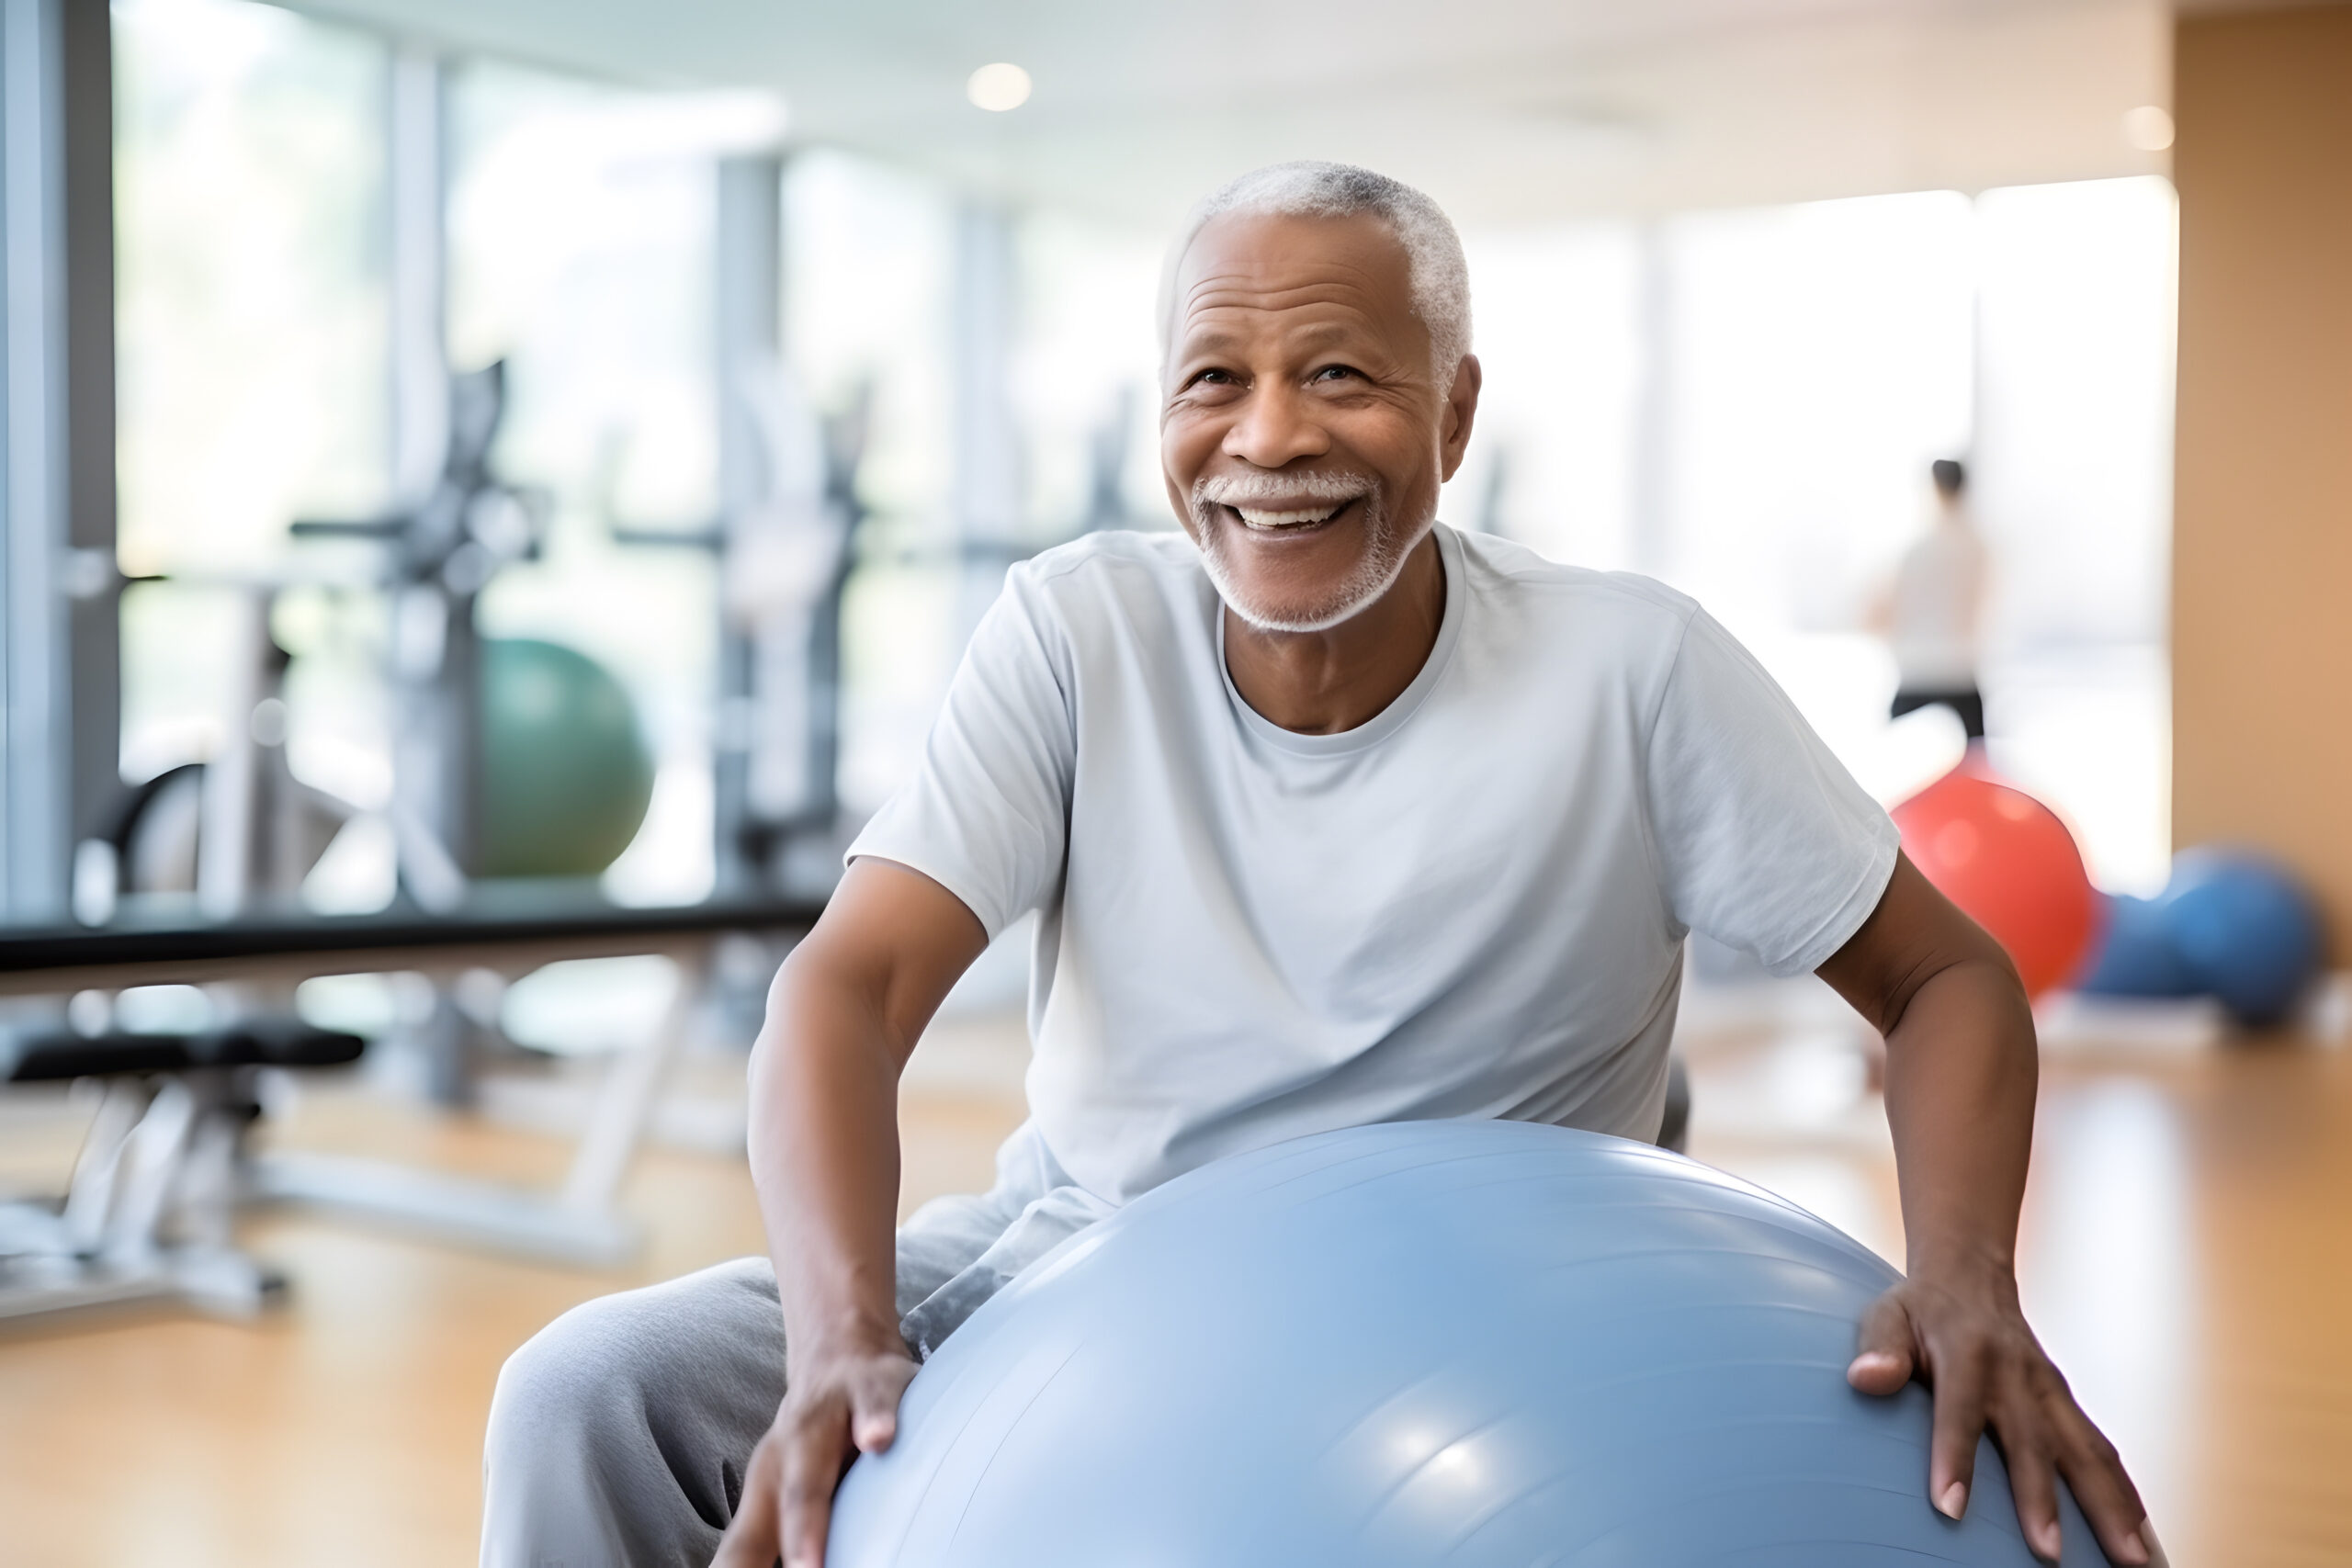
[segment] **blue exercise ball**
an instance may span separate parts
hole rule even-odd
[[[1845,1384],[1860,1313],[1897,1275],[1851,1238],[1763,1190],[1644,1144],[1521,1122],[1470,1121],[1375,1125],[1314,1136],[1207,1165],[1142,1197],[1035,1264],[944,1342],[907,1391],[897,1443],[854,1464],[840,1491],[828,1560],[832,1568],[1076,1568],[1349,1564],[1352,1568],[1566,1568],[1570,1564],[1840,1568],[1926,1562],[2030,1565],[1996,1450],[1982,1443],[1968,1517],[1947,1521],[1926,1500],[1930,1404],[1922,1388],[1877,1401]],[[2070,1499],[2062,1506],[2066,1564],[2105,1562]]]
[[[2315,976],[2324,956],[2324,931],[2316,905],[2291,872],[2261,855],[2217,848],[2199,848],[2181,852],[2175,860],[2172,877],[2160,901],[2173,944],[2199,990],[2215,995],[2238,1022],[2261,1028],[2283,1021]]]
[[[2076,986],[2078,989],[2092,994],[2124,997],[2167,998],[2199,995],[2203,988],[2177,945],[2168,908],[2159,901],[2121,895],[2107,897],[2099,942]]]

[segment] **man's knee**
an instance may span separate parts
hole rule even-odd
[[[746,1259],[661,1285],[593,1300],[561,1315],[513,1354],[498,1376],[485,1442],[483,1563],[498,1568],[556,1558],[573,1564],[707,1562],[736,1500],[741,1465],[773,1415],[783,1387],[782,1332],[773,1278],[763,1260]]]
[[[486,1444],[486,1462],[494,1473],[503,1462],[543,1465],[550,1460],[598,1469],[642,1452],[648,1439],[666,1450],[688,1435],[729,1446],[750,1443],[729,1429],[751,1423],[753,1441],[782,1395],[783,1362],[780,1313],[765,1260],[746,1259],[662,1284],[592,1300],[560,1315],[509,1357],[497,1380]]]
[[[494,1471],[509,1459],[589,1458],[599,1436],[628,1416],[635,1399],[635,1361],[641,1353],[642,1313],[633,1310],[632,1293],[595,1299],[575,1307],[550,1323],[510,1356],[498,1375],[492,1400],[486,1449],[486,1461]]]

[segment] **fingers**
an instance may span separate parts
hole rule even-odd
[[[2019,1525],[2030,1549],[2044,1562],[2057,1562],[2061,1554],[2062,1539],[2058,1512],[2055,1468],[2048,1452],[2035,1443],[2012,1439],[2004,1432],[2003,1451]]]
[[[810,1370],[794,1390],[753,1456],[742,1504],[724,1538],[713,1568],[771,1568],[780,1556],[786,1568],[822,1568],[834,1495],[847,1464],[861,1451],[878,1452],[889,1447],[897,1433],[899,1403],[917,1367],[903,1353],[839,1356]]]
[[[780,1557],[787,1568],[822,1568],[833,1495],[846,1467],[858,1452],[888,1450],[896,1436],[899,1402],[917,1368],[904,1354],[844,1355],[820,1363],[796,1385],[752,1456],[740,1505],[722,1537],[712,1568],[772,1568]]]
[[[786,1438],[783,1453],[781,1554],[786,1568],[822,1568],[832,1496],[851,1450],[845,1441],[848,1411],[837,1403],[796,1423]]]
[[[772,1568],[780,1554],[779,1467],[773,1438],[767,1438],[758,1446],[747,1469],[743,1495],[719,1543],[711,1568]]]
[[[2126,1568],[2140,1568],[2160,1559],[2143,1504],[2114,1448],[2067,1396],[2061,1399],[2058,1422],[2062,1433],[2057,1467],[2110,1561]]]
[[[916,1369],[913,1361],[890,1359],[867,1364],[852,1386],[850,1431],[856,1449],[866,1454],[887,1451],[896,1436],[899,1401]]]
[[[752,1517],[739,1512],[723,1536],[710,1568],[773,1568],[779,1555],[775,1512],[772,1508],[764,1510],[754,1524]]]
[[[1962,1359],[1949,1365],[1939,1359],[1934,1369],[1934,1396],[1929,1472],[1929,1499],[1939,1511],[1954,1519],[1963,1517],[1973,1480],[1976,1450],[1985,1425],[1985,1390],[1983,1367],[1975,1359]]]
[[[1988,1427],[2002,1450],[2022,1535],[2037,1556],[2055,1562],[2062,1550],[2060,1482],[2072,1491],[2109,1560],[2121,1568],[2152,1568],[2164,1562],[2141,1500],[2113,1448],[2085,1416],[2018,1311],[2013,1279],[1961,1272],[1929,1286],[1911,1280],[1875,1302],[1864,1318],[1848,1379],[1857,1389],[1878,1394],[1899,1391],[1896,1371],[1917,1371],[1934,1390],[1928,1495],[1935,1507],[1954,1520],[1963,1517],[1973,1484],[1976,1453]]]
[[[2062,1376],[2037,1352],[2027,1364],[2010,1370],[1990,1421],[2002,1445],[2020,1527],[2030,1546],[2044,1560],[2056,1562],[2062,1548],[2058,1483],[2062,1475],[2109,1561],[2125,1568],[2142,1568],[2153,1560],[2144,1508],[2115,1450],[2076,1404]]]
[[[1858,1391],[1883,1397],[1899,1393],[1910,1381],[1915,1368],[1915,1335],[1913,1325],[1895,1292],[1890,1291],[1877,1299],[1865,1313],[1859,1331],[1857,1353],[1848,1370],[1848,1381]]]

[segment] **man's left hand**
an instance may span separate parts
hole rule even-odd
[[[2111,1562],[2131,1568],[2164,1562],[2140,1499],[2113,1447],[2085,1415],[2023,1318],[2013,1274],[1986,1265],[1976,1269],[1918,1273],[1883,1294],[1865,1314],[1848,1381],[1870,1395],[1893,1396],[1916,1376],[1932,1391],[1934,1412],[1928,1495],[1938,1510],[1957,1520],[1966,1508],[1980,1436],[1989,1429],[2002,1450],[2025,1540],[2040,1558],[2055,1562],[2062,1547],[2056,1480],[2063,1476]]]

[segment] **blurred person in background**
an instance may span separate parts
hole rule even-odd
[[[1898,669],[1898,686],[1889,712],[1894,719],[1928,706],[1943,705],[1960,718],[1971,745],[1981,744],[1986,732],[1978,674],[1981,630],[1989,570],[1988,552],[1965,500],[1966,474],[1960,461],[1940,458],[1930,465],[1934,499],[1929,525],[1905,551],[1873,609],[1871,627],[1887,640]]]

